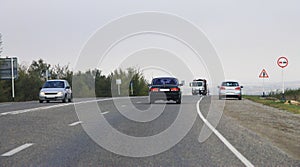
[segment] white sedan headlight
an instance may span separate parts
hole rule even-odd
[[[58,96],[62,96],[63,94],[63,92],[58,92],[57,94]]]
[[[41,91],[40,94],[40,96],[45,96],[45,92]]]

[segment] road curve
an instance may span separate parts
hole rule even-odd
[[[244,166],[245,164],[224,143],[218,136],[213,133],[203,142],[198,141],[199,135],[204,123],[197,114],[197,103],[201,97],[198,96],[184,96],[181,105],[171,103],[160,102],[151,105],[156,106],[165,106],[163,112],[155,119],[149,122],[140,122],[132,121],[123,116],[112,100],[100,100],[97,102],[105,118],[110,125],[119,131],[130,136],[145,137],[158,134],[171,126],[178,116],[179,112],[185,112],[189,115],[196,115],[196,120],[187,134],[180,142],[170,149],[156,155],[145,157],[136,158],[119,155],[111,152],[103,148],[93,141],[82,128],[83,122],[79,120],[75,111],[74,104],[62,105],[60,103],[40,104],[36,102],[32,102],[5,104],[0,104],[0,113],[14,112],[16,114],[4,114],[0,116],[0,162],[1,166]],[[299,166],[300,162],[290,157],[271,142],[261,137],[254,132],[240,125],[238,122],[223,114],[223,115],[216,129],[239,153],[255,166]],[[139,98],[134,98],[130,100],[137,110],[151,112],[151,108],[147,98],[143,97]],[[210,103],[213,97],[204,97],[199,103],[199,109],[204,118],[208,115]],[[118,100],[125,112],[133,109],[124,98]],[[15,112],[29,110],[31,112]],[[56,107],[46,107],[56,105]]]

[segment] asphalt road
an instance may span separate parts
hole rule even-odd
[[[300,166],[300,162],[291,158],[286,154],[267,140],[258,136],[254,132],[243,127],[225,115],[223,114],[213,134],[211,129],[205,129],[212,134],[206,140],[199,142],[198,138],[203,126],[209,124],[209,120],[205,123],[206,119],[201,119],[199,115],[207,116],[209,112],[219,112],[223,108],[215,104],[214,111],[209,111],[212,97],[184,96],[181,105],[172,103],[159,102],[155,104],[150,105],[147,98],[137,98],[129,99],[133,106],[128,103],[128,99],[106,100],[101,99],[97,103],[100,110],[98,114],[103,116],[112,127],[122,133],[139,138],[160,134],[173,125],[179,116],[181,112],[184,112],[185,120],[179,125],[183,126],[171,134],[176,136],[187,133],[177,144],[163,152],[145,157],[132,157],[116,154],[104,148],[95,140],[89,136],[84,127],[93,125],[78,118],[74,104],[48,103],[39,104],[38,102],[10,103],[6,103],[0,104],[0,166],[246,166]],[[143,120],[145,114],[154,113],[159,109],[164,109],[149,122],[144,121],[132,121],[119,112],[129,113],[134,108],[141,112],[137,119]],[[116,136],[111,136],[111,144],[119,140],[119,145],[116,149],[122,152],[122,149],[126,149],[127,142]],[[79,103],[83,106],[76,106],[76,110],[82,107],[86,107],[87,116],[92,110],[88,107],[92,104],[88,102],[85,103],[86,99],[82,99]],[[97,126],[96,131],[109,137],[110,133]],[[189,120],[195,120],[189,130],[184,132],[184,127],[189,125]],[[173,137],[156,144],[161,144],[173,142]],[[136,153],[137,149],[133,148],[127,151]],[[145,150],[150,149],[151,143],[145,146]],[[143,149],[139,148],[140,153],[143,154]],[[233,103],[238,103],[241,101],[236,101]]]

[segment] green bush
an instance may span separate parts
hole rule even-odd
[[[45,71],[48,70],[49,74],[48,79],[66,79],[74,89],[73,90],[73,97],[104,97],[119,96],[116,83],[116,79],[122,79],[121,90],[121,96],[126,96],[130,95],[135,96],[144,96],[148,94],[148,84],[144,77],[142,73],[137,70],[133,68],[129,68],[125,71],[120,69],[116,70],[112,73],[106,76],[101,74],[101,71],[97,69],[91,70],[84,72],[78,72],[74,73],[69,70],[68,66],[64,66],[56,65],[52,67],[50,64],[48,64],[41,59],[37,61],[33,61],[31,65],[28,67],[24,65],[19,65],[18,70],[18,74],[19,76],[17,80],[15,80],[15,101],[23,101],[38,100],[39,91],[43,84],[46,80]],[[12,100],[12,93],[11,80],[0,80],[0,102],[6,102]],[[133,94],[131,94],[131,89],[130,85],[131,81],[133,84]]]

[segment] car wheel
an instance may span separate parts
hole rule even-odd
[[[179,99],[177,99],[176,102],[177,104],[181,104],[181,98]]]
[[[48,100],[45,102],[49,103],[51,101]]]
[[[238,99],[238,100],[242,100],[242,99],[241,95]]]
[[[39,103],[43,103],[43,100],[39,100]]]
[[[155,100],[150,98],[150,104],[151,104],[155,103]]]
[[[72,102],[72,94],[71,96],[68,100],[68,102]]]
[[[64,103],[68,102],[67,101],[67,95],[65,95],[64,99],[61,101]]]

